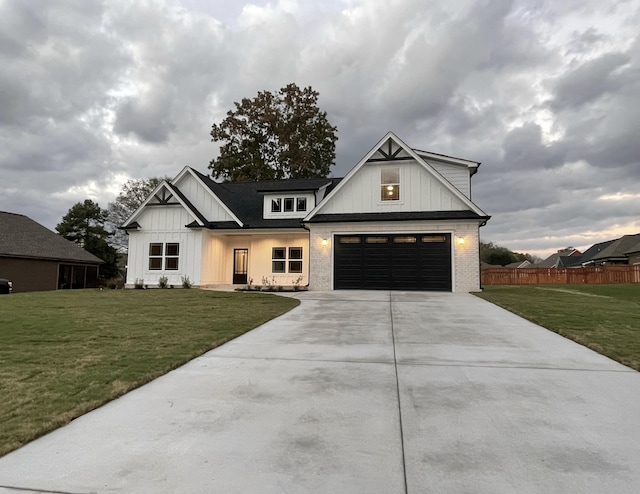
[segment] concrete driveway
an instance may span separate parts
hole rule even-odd
[[[302,306],[0,459],[0,492],[113,493],[384,493],[637,493],[640,489],[640,374],[472,296],[458,294],[345,291],[298,293]]]

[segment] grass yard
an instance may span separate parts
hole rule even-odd
[[[542,326],[560,334],[634,369],[640,371],[640,284],[617,285],[547,285],[525,286],[485,286],[483,292],[476,295]]]
[[[0,456],[149,381],[297,306],[299,300],[267,294],[174,289],[160,290],[82,290],[28,293],[0,296],[0,434]]]

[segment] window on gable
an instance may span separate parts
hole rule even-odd
[[[396,201],[400,199],[400,168],[383,168],[381,171],[381,201]]]
[[[307,209],[307,199],[303,197],[299,197],[301,198],[297,198],[297,202],[296,209],[298,211],[306,211]]]
[[[274,212],[281,212],[281,198],[276,198],[271,200],[271,211]]]

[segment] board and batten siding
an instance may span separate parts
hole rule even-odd
[[[234,219],[226,210],[223,206],[214,196],[209,189],[205,188],[192,174],[186,173],[176,185],[178,188],[193,205],[196,209],[202,213],[205,218],[210,221],[233,221]]]
[[[329,203],[322,207],[319,213],[326,214],[350,212],[351,213],[388,212],[463,210],[469,209],[466,205],[446,188],[439,180],[415,161],[395,162],[386,163],[366,163],[336,194]],[[386,168],[400,168],[400,201],[381,201],[380,197],[381,183],[381,169]]]
[[[164,206],[160,207],[148,207],[142,212],[137,221],[141,226],[140,230],[129,231],[129,265],[127,273],[127,286],[133,286],[136,280],[143,280],[145,285],[157,286],[160,277],[167,276],[169,285],[182,286],[182,276],[188,276],[191,282],[196,285],[200,285],[200,264],[202,243],[200,230],[186,228],[185,225],[190,223],[195,219],[181,206]],[[179,270],[149,270],[149,243],[179,243]]]
[[[470,172],[468,166],[458,165],[452,165],[430,160],[427,162],[430,165],[447,180],[454,186],[463,193],[466,197],[470,199]]]
[[[283,286],[291,286],[298,280],[298,285],[303,286],[308,283],[309,249],[308,232],[243,234],[218,234],[205,231],[202,237],[202,270],[201,285],[232,285],[233,271],[234,249],[248,249],[248,277],[254,285],[263,285],[263,277],[276,285]],[[303,247],[303,273],[272,273],[272,251],[273,247]]]

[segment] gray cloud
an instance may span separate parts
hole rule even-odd
[[[629,63],[630,58],[622,53],[606,53],[596,59],[585,63],[564,75],[558,80],[555,91],[557,95],[551,105],[560,110],[567,107],[577,107],[593,101],[610,93],[618,91],[624,83],[625,74],[619,70]]]

